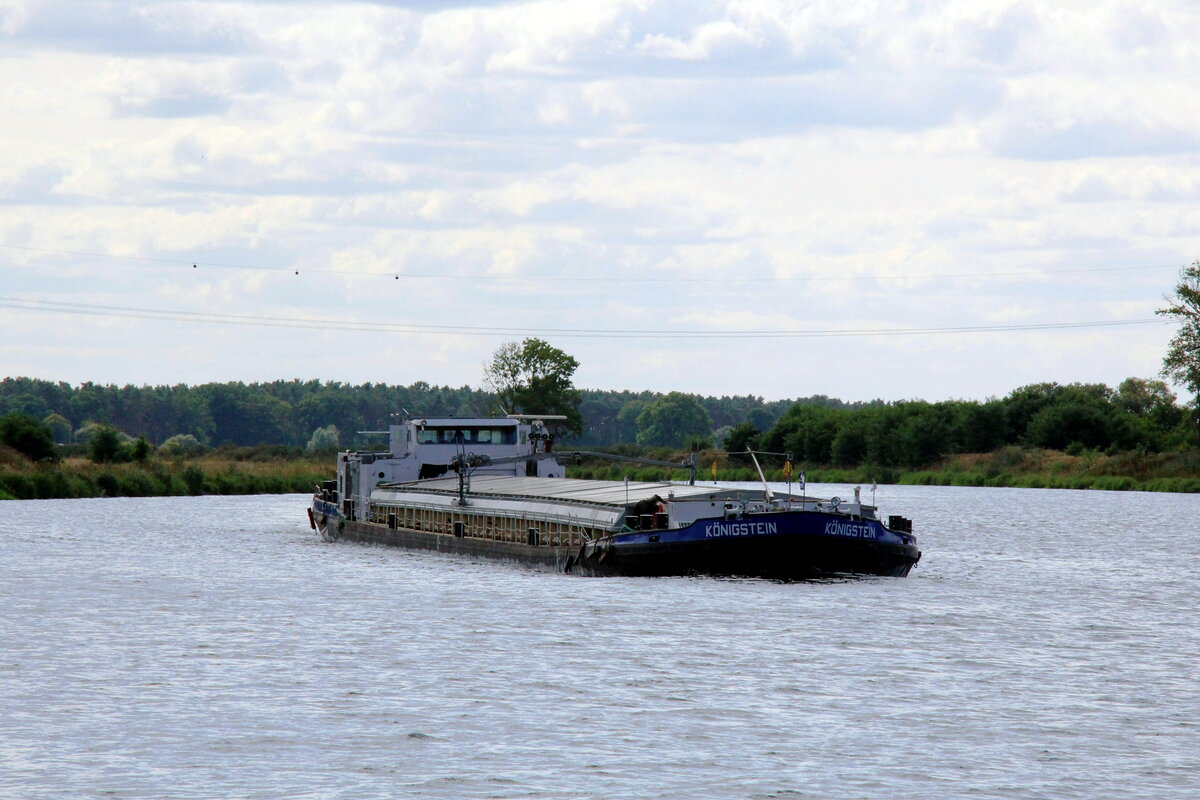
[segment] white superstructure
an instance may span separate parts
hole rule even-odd
[[[505,418],[426,418],[409,420],[388,427],[389,450],[385,452],[346,451],[338,454],[337,493],[343,514],[354,519],[356,509],[365,509],[374,488],[380,484],[407,482],[441,477],[451,472],[451,465],[455,458],[482,456],[492,459],[510,459],[530,456],[530,460],[480,466],[474,469],[474,474],[522,477],[563,477],[566,469],[555,459],[542,456],[552,449],[553,435],[547,430],[546,421],[560,421],[563,417],[513,415]]]

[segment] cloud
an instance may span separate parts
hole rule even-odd
[[[1061,195],[1063,200],[1071,202],[1106,202],[1115,200],[1126,199],[1126,195],[1118,189],[1110,179],[1102,175],[1093,172],[1082,176],[1073,182],[1072,186]]]
[[[1190,90],[1200,57],[1188,38],[1200,15],[1188,7],[982,2],[947,4],[619,1],[510,3],[230,2],[0,2],[0,133],[7,143],[0,175],[0,244],[44,249],[0,252],[0,270],[21,269],[22,291],[59,292],[47,278],[70,276],[75,290],[107,293],[127,306],[184,302],[235,312],[319,313],[436,324],[447,319],[549,328],[653,328],[697,319],[732,325],[767,317],[810,327],[928,326],[1025,314],[1037,319],[1127,312],[1140,295],[1159,297],[1200,236],[1199,96]],[[627,342],[561,341],[609,385],[751,392],[875,396],[880,374],[898,396],[967,391],[947,382],[923,390],[922,375],[957,376],[955,385],[1002,393],[1026,378],[1072,379],[1078,358],[1065,351],[1044,355],[1045,376],[1025,364],[987,375],[983,366],[1004,362],[1007,345],[931,339],[889,346],[887,359],[870,360],[858,345],[826,340],[750,350],[741,343],[707,343],[720,375],[694,367],[697,351],[687,343],[649,342],[637,348],[656,369],[630,372]],[[173,380],[255,373],[256,363],[185,362],[148,330],[117,341],[109,365],[161,363]],[[473,380],[493,341],[426,337],[448,356],[436,377],[410,359],[387,379]],[[328,365],[292,352],[295,336],[264,336],[257,362],[321,373]],[[52,377],[97,378],[63,346],[41,367]],[[1055,275],[1055,268],[1166,264],[1168,271]],[[1147,348],[1114,349],[1107,371],[1149,374],[1155,366],[1129,360]],[[863,370],[793,377],[790,364],[864,362]],[[329,341],[329,350],[404,352],[395,342]],[[354,379],[378,380],[378,360],[361,358]],[[208,348],[238,337],[188,328]]]
[[[62,198],[56,197],[55,192],[68,172],[67,168],[56,164],[41,164],[28,167],[15,176],[10,182],[0,177],[0,203],[39,204],[49,202],[59,202]]]
[[[1034,160],[1055,161],[1107,157],[1161,156],[1192,153],[1200,149],[1200,133],[1168,126],[1154,127],[1135,120],[1102,119],[1093,121],[1065,122],[1010,120],[1001,123],[990,136],[993,151],[1002,156]]]
[[[118,98],[114,105],[114,113],[118,116],[140,116],[162,118],[177,118],[201,116],[219,116],[231,107],[231,100],[227,97],[198,93],[196,94],[174,94],[162,95],[150,98]]]
[[[25,46],[44,45],[64,49],[127,54],[233,54],[245,52],[253,46],[253,39],[245,28],[223,24],[220,15],[203,13],[202,4],[186,3],[107,2],[59,0],[28,0],[8,15],[2,29]]]
[[[987,79],[858,73],[767,79],[678,83],[658,82],[640,90],[639,106],[645,122],[661,135],[683,138],[717,138],[727,140],[764,137],[798,132],[819,127],[891,128],[905,130],[927,128],[949,123],[957,115],[999,97],[999,85]]]
[[[661,34],[650,34],[638,44],[638,50],[653,56],[690,61],[708,60],[717,54],[728,51],[736,51],[745,48],[754,48],[758,43],[754,34],[727,20],[705,23],[697,30],[692,32],[689,40],[683,41]]]

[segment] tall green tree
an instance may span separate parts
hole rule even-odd
[[[70,421],[60,414],[56,412],[52,412],[45,417],[42,422],[49,430],[55,442],[62,444],[70,442],[73,431]]]
[[[339,446],[339,432],[336,426],[330,425],[315,429],[305,448],[307,452],[311,454],[336,452]]]
[[[749,458],[745,453],[746,449],[754,450],[758,449],[762,432],[749,421],[744,421],[732,427],[721,443],[725,450],[729,452],[732,460],[738,463],[749,463]]]
[[[1193,410],[1197,427],[1197,434],[1200,435],[1200,259],[1181,270],[1180,278],[1173,295],[1166,298],[1168,306],[1157,310],[1157,314],[1172,318],[1180,324],[1171,342],[1163,362],[1162,374],[1186,387],[1194,395]]]
[[[648,403],[637,419],[638,428],[637,443],[646,446],[680,446],[693,437],[708,437],[713,429],[710,415],[696,396],[678,392],[671,392]]]
[[[574,357],[540,339],[528,338],[519,343],[512,342],[502,345],[494,352],[491,360],[484,365],[484,382],[495,394],[497,403],[503,413],[555,414],[567,416],[565,426],[569,434],[577,435],[583,431],[583,421],[579,409],[581,394],[573,385],[572,378],[580,363]]]
[[[97,426],[88,439],[88,450],[90,459],[97,463],[107,463],[119,460],[122,452],[121,433],[115,428],[105,423]]]

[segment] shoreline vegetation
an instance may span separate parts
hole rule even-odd
[[[1200,493],[1200,451],[1149,454],[1125,453],[1110,455],[1088,450],[1078,455],[1044,449],[1009,446],[990,454],[956,454],[926,468],[807,466],[796,464],[792,478],[793,490],[799,492],[799,474],[803,470],[809,483],[872,485],[932,485],[1021,488],[1045,488]],[[702,453],[697,453],[697,482],[759,482],[759,476],[755,468],[738,462],[742,455]],[[567,477],[616,480],[646,480],[679,479],[687,475],[682,470],[669,475],[663,469],[634,469],[597,462],[568,467]],[[764,475],[771,483],[786,483],[781,464],[763,464]],[[717,461],[716,479],[712,476],[711,463]],[[655,458],[673,458],[659,453]]]
[[[1164,381],[1130,377],[1118,385],[1037,383],[985,400],[844,402],[824,396],[769,402],[757,396],[707,397],[682,393],[591,391],[572,388],[576,360],[538,339],[500,348],[484,378],[490,389],[437,387],[421,382],[406,386],[293,380],[245,384],[237,382],[148,387],[59,383],[29,378],[0,379],[0,499],[308,492],[335,473],[335,452],[381,450],[388,426],[417,408],[421,418],[495,417],[504,408],[531,408],[561,416],[556,449],[569,457],[574,449],[676,462],[695,454],[698,481],[755,482],[759,476],[746,451],[756,452],[769,481],[784,482],[784,464],[791,461],[796,491],[802,470],[811,483],[941,485],[1200,492],[1200,397],[1182,404]],[[688,473],[594,459],[567,465],[569,477],[615,480],[685,479]]]
[[[268,459],[247,459],[220,453],[193,458],[151,459],[139,462],[115,463],[96,463],[86,458],[72,457],[53,463],[34,463],[5,448],[6,452],[0,452],[0,500],[19,499],[64,499],[102,497],[121,497],[311,493],[315,485],[333,474],[332,458],[280,457]]]
[[[334,474],[333,454],[315,455],[264,452],[255,448],[222,450],[194,457],[156,457],[123,463],[97,463],[83,457],[69,457],[57,462],[36,463],[10,448],[0,448],[0,500],[114,497],[307,493]],[[793,476],[793,491],[799,491],[799,475],[803,469],[809,483],[932,485],[1113,490],[1200,493],[1200,452],[1104,454],[1093,450],[1075,454],[1037,448],[1009,446],[992,453],[954,455],[926,468],[806,466],[797,463]],[[568,477],[591,479],[657,481],[686,479],[686,471],[611,464],[598,459],[568,465]],[[758,474],[741,454],[697,452],[697,482],[757,482]],[[780,461],[763,465],[767,480],[786,483]],[[682,460],[681,453],[656,450],[640,454],[668,460]],[[717,465],[715,480],[711,471],[714,460]]]

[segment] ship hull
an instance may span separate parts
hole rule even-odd
[[[791,512],[734,520],[704,519],[678,529],[621,533],[589,541],[579,548],[500,541],[399,528],[345,519],[333,505],[316,500],[313,509],[313,525],[327,539],[353,541],[519,563],[542,569],[596,577],[700,575],[798,580],[840,575],[906,576],[921,556],[911,536],[891,531],[877,521],[849,520],[834,515],[810,512]]]
[[[789,511],[730,519],[702,519],[678,529],[623,533],[583,546],[570,571],[591,575],[681,575],[748,576],[790,580],[842,574],[854,574],[905,577],[921,556],[911,534],[889,530],[879,521],[813,511]]]
[[[867,540],[846,540],[817,537],[765,537],[749,541],[701,541],[637,544],[599,548],[576,559],[570,566],[570,572],[592,576],[649,576],[700,575],[767,578],[778,580],[799,580],[840,575],[864,575],[905,577],[921,556],[914,546]]]
[[[313,506],[313,525],[326,541],[346,541],[437,552],[482,559],[505,561],[522,564],[549,571],[564,572],[576,549],[568,547],[557,547],[465,537],[403,528],[390,528],[384,525],[345,519],[334,506],[318,501]]]

